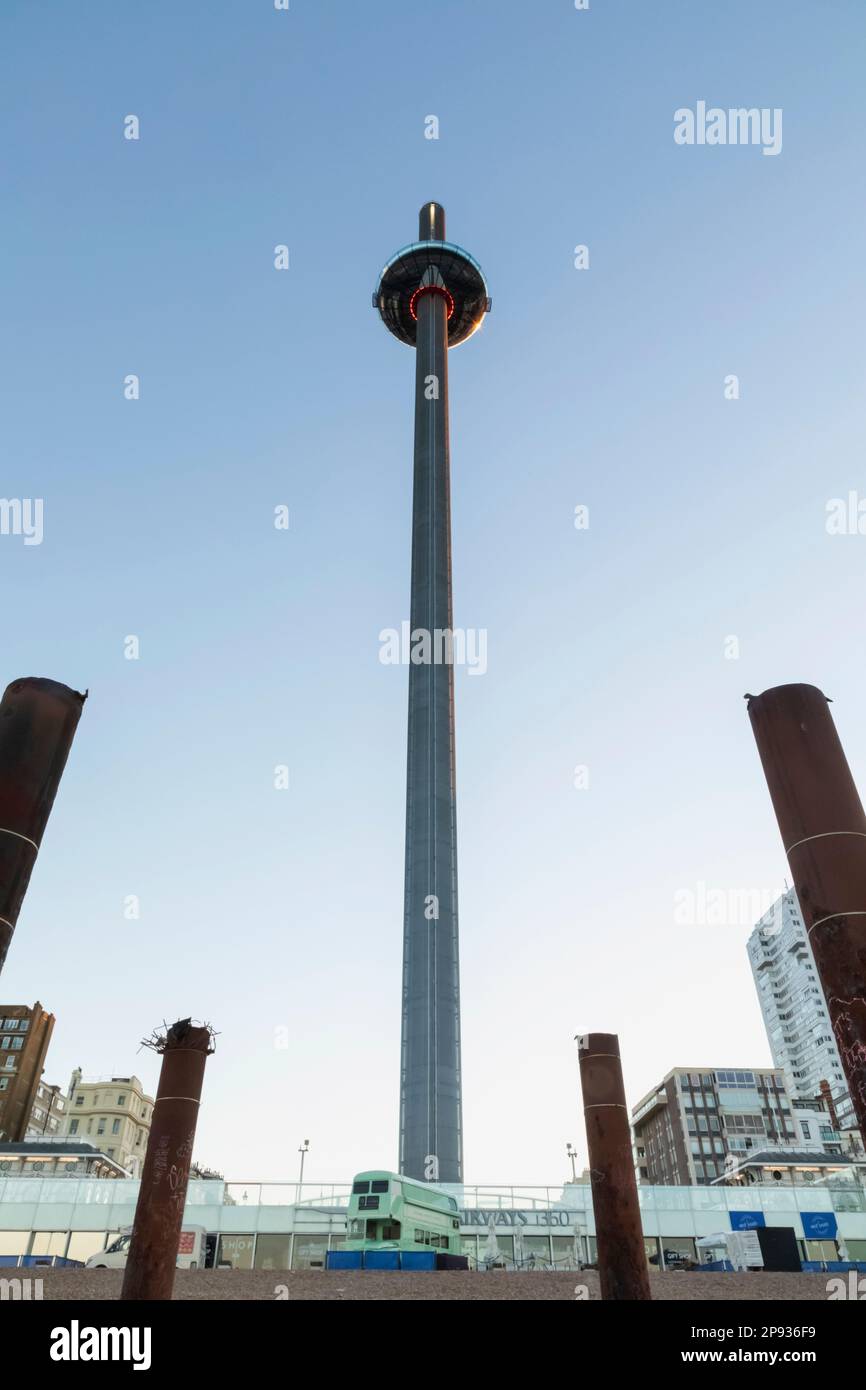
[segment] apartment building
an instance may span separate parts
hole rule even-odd
[[[743,1069],[675,1068],[633,1108],[632,1117],[636,1170],[640,1182],[656,1185],[699,1185],[716,1181],[751,1152],[808,1150],[835,1155],[842,1154],[841,1137],[833,1130],[829,1114],[817,1105],[801,1110],[796,1109],[781,1069]]]
[[[11,1142],[22,1141],[27,1134],[43,1073],[46,1055],[55,1024],[55,1016],[42,1008],[38,1000],[32,1007],[21,1005],[0,1005],[0,1139]]]
[[[748,953],[774,1066],[783,1069],[791,1096],[811,1101],[821,1093],[822,1081],[828,1084],[840,1128],[847,1129],[857,1126],[828,1010],[794,889],[783,894],[756,924],[748,943]]]
[[[61,1136],[65,1124],[67,1099],[60,1086],[39,1082],[25,1133],[25,1139],[35,1139],[41,1137],[52,1138]]]
[[[99,1080],[84,1080],[80,1068],[72,1073],[66,1110],[65,1135],[94,1143],[133,1177],[140,1176],[146,1150],[154,1099],[145,1093],[137,1076],[120,1077],[116,1076]]]

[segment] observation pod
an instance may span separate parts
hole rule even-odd
[[[389,331],[403,343],[415,347],[417,343],[419,302],[425,293],[440,294],[446,302],[448,348],[461,344],[476,331],[493,305],[481,267],[465,249],[445,239],[445,213],[439,204],[431,203],[422,207],[419,218],[419,240],[404,247],[391,258],[382,271],[372,302]]]

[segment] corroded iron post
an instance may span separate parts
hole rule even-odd
[[[162,1067],[153,1113],[121,1296],[122,1300],[170,1300],[172,1296],[188,1181],[206,1060],[213,1047],[211,1028],[193,1025],[189,1018],[173,1024],[164,1035],[158,1035],[148,1044],[163,1054]]]
[[[623,1083],[618,1036],[594,1033],[577,1037],[581,1081],[588,1146],[602,1300],[651,1300],[651,1293],[632,1153],[630,1126]]]
[[[86,697],[60,683],[45,678],[27,677],[11,682],[0,701],[0,966],[2,970],[34,865]]]
[[[748,712],[834,1032],[859,1128],[866,1142],[866,817],[824,694],[813,685],[793,684],[769,689],[758,696],[747,696]]]

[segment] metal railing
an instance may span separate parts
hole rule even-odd
[[[461,1209],[533,1210],[567,1206],[582,1209],[586,1207],[590,1190],[587,1185],[570,1183],[555,1186],[539,1185],[462,1185],[441,1183],[435,1185],[455,1197]],[[247,1206],[322,1205],[346,1207],[351,1193],[351,1183],[244,1182],[226,1181],[226,1198],[235,1204]]]
[[[826,1210],[847,1213],[866,1213],[866,1191],[858,1182],[816,1184],[758,1184],[747,1186],[638,1186],[639,1205],[645,1214],[747,1211],[788,1212]],[[229,1182],[213,1179],[191,1179],[186,1202],[191,1207],[298,1207],[310,1213],[345,1212],[351,1192],[351,1183]],[[0,1204],[34,1206],[47,1204],[119,1207],[136,1204],[139,1185],[138,1179],[79,1176],[0,1176]],[[592,1212],[591,1188],[586,1184],[566,1183],[560,1186],[438,1185],[452,1194],[463,1212],[494,1213],[498,1211],[553,1211],[571,1214],[579,1221]]]

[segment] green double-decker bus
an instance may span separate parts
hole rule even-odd
[[[346,1250],[396,1249],[404,1251],[435,1250],[458,1256],[461,1250],[459,1208],[455,1199],[441,1190],[390,1172],[370,1171],[358,1174],[353,1181],[347,1216]]]

